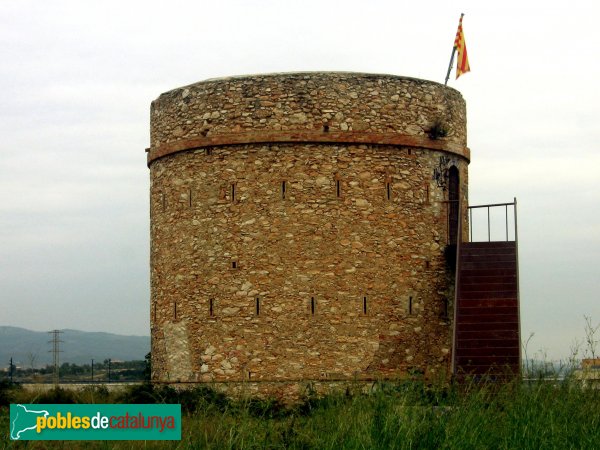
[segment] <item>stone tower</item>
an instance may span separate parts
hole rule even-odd
[[[389,75],[319,72],[258,75],[208,80],[163,93],[151,106],[151,147],[147,150],[151,181],[151,307],[153,380],[177,382],[241,382],[266,387],[309,380],[329,381],[394,378],[417,372],[432,376],[449,372],[452,347],[453,281],[444,250],[457,239],[459,199],[466,209],[468,156],[465,103],[458,91],[430,81]]]

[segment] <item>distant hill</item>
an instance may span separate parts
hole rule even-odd
[[[60,335],[61,340],[60,347],[60,363],[90,364],[91,360],[100,361],[108,359],[128,361],[133,360],[143,360],[145,355],[150,351],[150,336],[129,336],[100,332],[89,332],[66,329]],[[15,365],[25,368],[31,367],[31,358],[35,367],[40,367],[53,363],[52,346],[49,342],[52,337],[49,333],[33,331],[22,328],[7,326],[0,326],[0,368],[8,367],[11,356]]]

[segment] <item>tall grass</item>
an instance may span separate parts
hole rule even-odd
[[[600,441],[600,390],[584,389],[574,381],[549,382],[541,380],[528,384],[518,381],[502,384],[466,383],[449,386],[427,386],[419,382],[381,383],[369,394],[348,392],[319,398],[310,395],[295,407],[286,407],[275,401],[249,399],[234,401],[206,387],[179,392],[169,388],[154,388],[149,385],[138,386],[120,394],[110,394],[104,389],[91,388],[83,392],[52,391],[44,396],[20,390],[3,390],[4,405],[0,406],[0,429],[5,431],[5,440],[0,442],[2,448],[103,448],[260,449],[340,449],[422,449],[435,448],[460,449],[513,448],[526,449],[555,448],[597,448]],[[7,401],[25,403],[66,401],[78,403],[99,402],[147,403],[152,402],[181,403],[183,413],[182,442],[68,442],[20,443],[6,440],[9,423]]]

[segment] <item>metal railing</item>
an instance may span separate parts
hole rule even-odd
[[[517,201],[514,197],[514,201],[509,203],[503,203],[480,205],[470,206],[468,207],[469,219],[469,240],[473,243],[473,233],[474,229],[473,214],[473,210],[477,209],[486,208],[487,210],[487,241],[491,243],[492,229],[490,211],[491,208],[504,208],[504,218],[505,240],[509,242],[509,207],[512,206],[512,210],[514,221],[514,241],[517,241]]]

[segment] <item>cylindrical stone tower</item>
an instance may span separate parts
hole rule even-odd
[[[465,102],[457,91],[434,82],[390,75],[321,72],[259,75],[209,80],[163,93],[151,106],[151,145],[148,154],[151,182],[151,307],[153,380],[160,381],[295,383],[302,380],[330,380],[393,378],[416,372],[432,375],[449,372],[452,344],[452,276],[444,249],[457,239],[459,199],[466,208],[469,153],[467,146]]]

